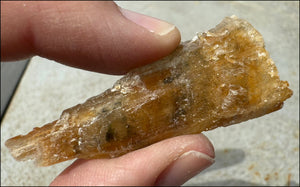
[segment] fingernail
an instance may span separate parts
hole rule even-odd
[[[143,27],[150,31],[162,36],[167,34],[169,33],[176,28],[175,26],[171,24],[166,22],[159,19],[148,16],[138,13],[119,7],[119,8],[121,12],[126,18]]]
[[[181,185],[185,183],[188,180],[214,163],[214,159],[207,155],[203,153],[191,150],[183,154],[167,168],[159,178],[156,184],[159,185],[166,185],[170,186],[177,185]]]

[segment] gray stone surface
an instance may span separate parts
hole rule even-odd
[[[222,185],[226,186],[237,185],[299,185],[299,2],[250,2],[246,1],[238,2],[154,2],[148,1],[146,2],[117,2],[122,7],[169,21],[177,26],[181,32],[183,41],[191,39],[196,33],[205,31],[215,26],[226,16],[234,14],[241,18],[248,20],[263,36],[266,43],[266,47],[278,68],[281,79],[289,81],[294,94],[285,104],[283,109],[265,116],[236,125],[203,133],[213,142],[216,152],[216,161],[214,165],[188,181],[185,185]],[[58,118],[62,110],[84,101],[88,98],[98,94],[111,86],[119,77],[93,73],[64,66],[36,56],[31,62],[14,97],[1,126],[1,185],[48,185],[71,161],[44,168],[37,168],[30,162],[17,162],[8,154],[8,150],[4,146],[4,141],[10,137],[30,131],[33,127],[38,126]]]

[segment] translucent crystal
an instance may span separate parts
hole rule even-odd
[[[221,23],[211,30],[197,35],[193,40],[182,43],[172,54],[156,62],[129,72],[110,89],[99,95],[88,99],[85,103],[77,105],[64,111],[59,119],[40,128],[36,128],[25,136],[20,135],[10,139],[6,143],[12,154],[17,160],[35,159],[38,165],[46,166],[74,158],[94,159],[99,158],[112,158],[149,145],[167,138],[185,134],[192,134],[213,129],[220,126],[226,126],[248,120],[280,109],[283,105],[283,101],[290,97],[292,93],[286,81],[280,81],[276,67],[264,47],[264,42],[261,34],[257,31],[246,21],[233,16],[224,19]]]

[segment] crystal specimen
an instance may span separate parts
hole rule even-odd
[[[221,23],[211,30],[197,35],[193,40],[182,43],[172,54],[154,63],[131,71],[114,84],[112,88],[97,96],[90,98],[84,103],[65,110],[59,119],[40,128],[36,128],[27,135],[20,135],[10,139],[5,143],[12,155],[18,160],[35,159],[37,164],[41,166],[46,166],[74,158],[94,159],[99,158],[109,158],[119,156],[131,151],[141,148],[170,137],[186,134],[192,134],[222,126],[226,126],[248,120],[280,109],[283,105],[283,101],[292,96],[292,92],[288,87],[288,82],[280,80],[274,63],[265,49],[263,39],[260,33],[253,28],[247,21],[231,16],[224,19]]]

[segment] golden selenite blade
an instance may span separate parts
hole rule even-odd
[[[283,105],[283,101],[292,96],[292,92],[288,87],[288,82],[279,80],[278,72],[269,54],[264,47],[264,42],[261,34],[246,21],[232,16],[224,19],[221,23],[211,30],[197,35],[193,40],[182,43],[173,53],[159,61],[131,71],[114,84],[112,88],[97,96],[88,99],[85,103],[77,105],[64,111],[59,119],[40,128],[35,128],[29,134],[17,136],[6,141],[6,145],[15,159],[20,160],[34,159],[39,166],[46,166],[75,158],[93,159],[98,158],[112,158],[149,145],[164,139],[180,135],[198,133],[222,126],[226,126],[248,120],[280,109]]]

